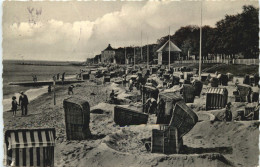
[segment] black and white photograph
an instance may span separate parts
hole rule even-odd
[[[259,0],[165,0],[135,1],[131,0],[113,1],[103,1],[99,0],[87,1],[2,1],[2,116],[3,121],[1,134],[3,139],[2,147],[3,153],[1,166],[20,167],[28,166],[33,167],[255,167],[259,166]]]

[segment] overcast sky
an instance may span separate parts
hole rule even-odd
[[[105,49],[109,43],[114,47],[134,45],[141,45],[141,30],[143,35],[142,43],[146,44],[148,38],[148,43],[155,43],[157,39],[168,34],[170,25],[172,35],[178,29],[183,26],[190,25],[200,25],[200,10],[201,2],[197,1],[167,1],[160,2],[156,1],[128,2],[124,1],[118,2],[101,2],[99,1],[85,2],[20,2],[5,1],[3,4],[3,59],[49,60],[74,61],[81,61],[96,54],[100,54],[101,50]],[[225,1],[206,1],[202,3],[203,21],[203,25],[215,26],[215,23],[221,19],[227,14],[236,14],[242,12],[242,5],[253,5],[258,8],[258,1]]]

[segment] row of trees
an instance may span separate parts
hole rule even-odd
[[[210,54],[217,55],[215,54],[229,55],[232,57],[237,54],[242,54],[246,58],[258,58],[259,50],[259,35],[258,37],[259,30],[258,9],[252,6],[243,6],[243,12],[239,14],[233,15],[226,15],[224,19],[221,20],[216,23],[216,27],[204,26],[202,28],[202,56],[206,57]],[[182,27],[175,32],[175,34],[170,37],[173,42],[182,50],[182,54],[185,58],[188,54],[188,50],[192,55],[199,55],[199,49],[200,27],[188,25],[190,26]],[[168,39],[168,35],[157,40],[158,48],[164,44]]]
[[[205,59],[209,54],[214,55],[220,54],[221,55],[228,55],[233,58],[238,54],[242,54],[246,58],[258,58],[259,52],[259,22],[258,18],[259,14],[258,9],[250,5],[248,6],[243,6],[243,12],[235,15],[226,15],[225,18],[217,22],[215,27],[205,26],[202,27],[202,55]],[[200,26],[188,25],[177,30],[174,34],[170,36],[171,41],[177,45],[182,51],[181,55],[185,59],[187,59],[188,52],[192,55],[199,56]],[[157,59],[157,55],[156,50],[160,48],[169,38],[169,36],[165,36],[159,39],[158,39],[156,44],[149,45],[149,60]],[[139,63],[147,60],[147,45],[142,47],[143,53],[143,60],[141,60],[141,56],[140,47],[135,47],[136,51],[136,62]],[[120,63],[124,63],[125,56],[125,52],[124,48],[118,48],[117,53],[116,60]],[[133,57],[134,53],[134,47],[127,47],[127,57]],[[94,58],[97,59],[98,55]]]

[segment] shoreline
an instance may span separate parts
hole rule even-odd
[[[12,118],[12,114],[11,110],[4,111],[3,114],[4,125],[4,129],[8,129],[14,125],[16,124],[20,126],[17,127],[24,128],[39,127],[39,125],[36,121],[45,114],[47,113],[51,114],[52,115],[54,113],[49,113],[55,111],[61,115],[63,115],[63,100],[72,96],[80,98],[87,100],[90,104],[90,106],[95,106],[93,105],[97,104],[105,99],[103,88],[99,89],[95,84],[96,83],[88,82],[89,81],[78,84],[75,84],[74,93],[74,95],[69,95],[67,94],[68,86],[70,85],[60,85],[56,86],[55,92],[56,94],[56,105],[54,105],[53,98],[53,91],[50,93],[47,92],[47,88],[42,88],[45,92],[30,100],[31,98],[27,95],[29,99],[28,112],[28,116],[22,117],[21,116],[21,110],[19,105],[18,107],[17,116]],[[90,94],[94,91],[98,92],[103,94],[95,98],[91,97],[90,99]],[[57,122],[56,121],[52,122],[53,121],[49,120],[45,123],[54,126],[45,126],[48,127],[56,127],[53,125]],[[34,123],[24,123],[20,124],[19,122],[27,122],[20,119],[24,118],[25,120],[29,119],[29,122],[33,121]],[[34,120],[30,119],[31,115],[33,117],[38,117]],[[12,122],[16,120],[20,120],[17,122]],[[35,123],[37,124],[33,126],[31,126]],[[54,116],[53,119],[57,119]],[[88,92],[89,93],[84,93],[84,92]]]

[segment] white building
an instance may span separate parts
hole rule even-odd
[[[115,55],[116,53],[115,49],[112,48],[110,44],[109,44],[107,48],[101,52],[101,62],[104,63],[116,63]]]
[[[170,42],[170,46],[169,43],[169,39],[163,46],[156,51],[158,54],[158,63],[159,65],[164,64],[168,64],[169,62],[169,49],[170,51],[170,61],[173,62],[175,61],[173,60],[178,60],[180,59],[180,55],[181,49],[179,49],[171,40]]]

